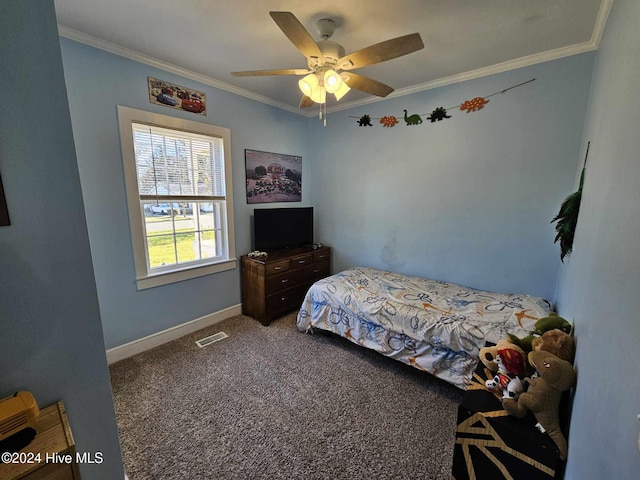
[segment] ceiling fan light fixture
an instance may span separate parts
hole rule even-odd
[[[299,87],[303,94],[311,98],[314,92],[319,86],[319,81],[317,76],[313,72],[298,81]]]
[[[342,79],[338,73],[332,69],[328,69],[324,74],[324,87],[328,93],[334,93],[339,90],[343,83]]]
[[[321,86],[316,86],[318,87],[314,88],[312,93],[310,96],[311,100],[315,102],[315,103],[324,104],[326,101],[326,92],[325,88]]]
[[[335,96],[337,101],[338,101],[347,93],[352,89],[343,81],[341,81],[341,84],[339,88],[334,93]]]

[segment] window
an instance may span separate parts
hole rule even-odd
[[[118,112],[128,204],[138,290],[234,268],[236,264],[233,234],[233,222],[231,188],[230,131],[224,128],[118,106]]]

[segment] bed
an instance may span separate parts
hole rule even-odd
[[[551,305],[544,299],[527,295],[493,293],[453,284],[364,267],[355,267],[313,283],[306,294],[297,317],[297,329],[309,333],[317,329],[333,332],[357,344],[427,372],[466,391],[478,362],[479,351],[487,341],[495,343],[509,332],[521,338],[527,335],[536,321],[550,314]]]

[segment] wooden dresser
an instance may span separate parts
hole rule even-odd
[[[330,257],[331,251],[329,247],[324,246],[315,249],[308,247],[294,248],[270,252],[267,257],[258,257],[252,258],[247,255],[241,256],[242,282],[242,313],[255,318],[265,325],[269,325],[271,321],[299,307],[309,287],[316,281],[330,275]]]
[[[41,410],[36,422],[36,435],[33,441],[16,455],[22,459],[13,463],[0,463],[0,480],[7,480],[21,479],[26,480],[76,480],[80,479],[75,446],[63,402],[60,401]]]

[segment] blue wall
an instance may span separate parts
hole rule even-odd
[[[310,153],[312,157],[312,202],[318,212],[320,240],[334,247],[335,270],[362,264],[453,282],[487,290],[527,293],[553,299],[559,265],[559,250],[553,243],[554,229],[550,222],[573,184],[588,94],[593,54],[585,54],[330,114],[326,129],[316,120],[310,119]],[[536,81],[491,98],[483,110],[468,113],[450,107],[450,118],[434,124],[426,120],[418,126],[406,126],[402,118],[404,108],[411,113],[429,113],[438,106],[452,107],[477,96],[483,97],[531,79]],[[402,122],[392,128],[384,128],[374,119],[372,127],[357,127],[356,119],[365,113],[375,118],[393,114]]]
[[[525,292],[552,300],[559,263],[550,220],[574,181],[593,56],[586,54],[331,114],[325,129],[317,119],[301,117],[71,40],[61,39],[62,51],[99,302],[107,348],[112,348],[240,303],[239,269],[142,291],[136,289],[116,116],[116,104],[231,127],[237,254],[251,250],[250,218],[253,208],[245,200],[244,148],[303,155],[303,205],[315,205],[317,239],[334,247],[334,272],[358,263],[451,281],[489,290]],[[467,114],[451,108],[452,119],[410,127],[358,127],[353,117],[367,113],[374,117],[391,114],[401,117],[404,107],[412,113],[428,113],[437,106],[451,106],[476,96],[484,96],[535,77],[536,81],[493,98],[482,111]],[[203,117],[148,103],[147,76],[153,76],[206,92],[209,115]]]
[[[640,477],[640,454],[637,446],[640,423],[636,415],[640,413],[640,363],[638,359],[640,340],[640,157],[640,97],[637,92],[640,75],[640,38],[638,34],[640,3],[636,0],[616,0],[613,4],[596,58],[582,150],[583,156],[587,141],[591,141],[581,208],[572,255],[561,272],[558,288],[557,303],[561,314],[576,321],[578,383],[574,402],[566,479],[631,479]],[[580,175],[577,170],[575,186]]]
[[[231,128],[236,251],[238,256],[251,251],[250,219],[254,206],[246,203],[244,148],[303,156],[303,202],[287,206],[308,206],[310,194],[307,121],[305,117],[260,103],[70,40],[61,39],[62,53],[88,228],[106,345],[111,348],[236,305],[240,304],[240,278],[238,269],[141,291],[136,290],[135,277],[116,111],[116,106],[121,105]],[[154,77],[205,92],[207,96],[207,115],[203,116],[151,104],[148,99],[147,76]]]
[[[88,239],[63,74],[53,1],[23,2],[1,0],[0,7],[3,17],[0,33],[0,167],[12,225],[0,227],[0,398],[22,389],[31,391],[41,408],[62,399],[65,404],[78,451],[93,454],[100,452],[105,457],[102,465],[81,465],[82,478],[113,480],[123,477],[122,466]]]
[[[633,20],[640,16],[640,5],[632,0],[619,0],[614,4],[600,51],[568,58],[331,114],[325,129],[316,118],[306,119],[83,45],[62,39],[62,49],[100,307],[108,348],[240,303],[238,270],[140,292],[136,292],[115,110],[117,104],[193,119],[193,115],[148,104],[145,78],[150,75],[206,91],[211,108],[204,121],[231,128],[234,173],[236,248],[239,255],[251,249],[249,220],[252,209],[244,200],[244,147],[302,155],[305,160],[303,205],[315,205],[317,239],[334,247],[334,271],[360,263],[494,290],[527,292],[553,300],[559,270],[556,300],[561,313],[577,323],[579,384],[574,407],[567,478],[632,478],[639,470],[636,448],[640,365],[635,358],[640,331],[637,320],[640,261],[637,254],[639,173],[637,125],[640,106],[635,94],[640,58]],[[573,255],[562,270],[550,220],[576,184],[587,139],[592,141],[583,206]],[[402,109],[425,114],[439,106],[449,107],[476,96],[484,96],[534,77],[535,82],[494,97],[482,111],[467,114],[451,108],[452,119],[413,127],[357,127],[355,118],[363,114],[402,116]],[[591,98],[589,92],[595,58],[595,71]]]
[[[548,223],[572,185],[578,157],[593,55],[586,54],[332,114],[325,129],[316,118],[308,119],[170,74],[101,50],[63,39],[62,51],[95,272],[107,348],[111,348],[240,303],[238,270],[141,291],[136,291],[115,108],[119,104],[231,127],[235,200],[236,248],[239,255],[251,249],[250,216],[253,208],[245,204],[244,148],[251,148],[302,155],[305,160],[303,205],[315,204],[318,239],[335,247],[335,271],[360,263],[440,279],[491,290],[524,292],[552,299],[559,265],[553,227]],[[437,106],[451,106],[473,97],[487,95],[532,78],[536,81],[492,98],[483,110],[469,114],[450,108],[451,119],[407,128],[403,123],[393,128],[358,127],[354,118],[368,112],[373,118],[391,114],[401,117],[404,107],[412,113],[427,113]],[[206,118],[148,103],[146,76],[154,76],[207,92],[210,109]]]

